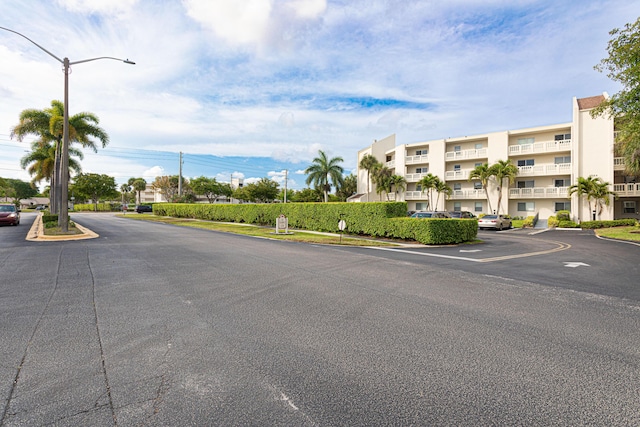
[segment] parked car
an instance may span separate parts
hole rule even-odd
[[[442,211],[434,211],[430,212],[426,211],[417,211],[411,215],[411,218],[451,218],[451,217],[448,212]]]
[[[450,211],[448,212],[452,218],[463,218],[461,219],[470,218],[476,218],[476,215],[468,211]]]
[[[20,209],[16,208],[16,206],[12,204],[0,204],[0,224],[5,224],[17,226],[20,222]]]
[[[511,219],[506,215],[486,215],[478,220],[478,224],[479,228],[493,228],[499,230],[507,229],[511,228]]]
[[[47,207],[43,205],[39,205],[34,209],[37,211],[42,211],[47,209]]]
[[[150,205],[138,205],[137,207],[136,205],[135,211],[138,213],[153,212],[152,206]]]

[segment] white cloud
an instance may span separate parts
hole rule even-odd
[[[106,1],[102,0],[57,0],[57,3],[66,8],[72,11],[90,14],[92,13],[96,13],[108,15],[121,15],[130,12],[133,7],[139,0],[110,0]]]

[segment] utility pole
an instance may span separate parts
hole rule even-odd
[[[182,152],[179,152],[179,175],[178,190],[178,194],[181,198],[182,194],[182,167],[183,163],[182,156]]]
[[[288,170],[285,169],[284,172],[285,172],[284,187],[284,196],[283,200],[286,205],[287,201],[287,186],[288,174]]]

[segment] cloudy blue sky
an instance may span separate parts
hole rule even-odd
[[[106,55],[136,61],[134,66],[107,59],[74,65],[70,77],[70,114],[86,110],[95,113],[112,140],[96,154],[87,151],[82,170],[115,176],[119,184],[136,175],[151,181],[158,175],[179,173],[179,151],[184,153],[183,175],[190,177],[205,175],[228,181],[231,173],[248,181],[268,176],[281,181],[283,170],[288,170],[289,188],[303,188],[306,176],[301,173],[320,150],[343,158],[346,171],[356,170],[357,150],[395,132],[398,144],[571,121],[571,98],[616,92],[620,88],[592,67],[605,57],[610,31],[640,17],[640,2],[623,0],[237,0],[1,0],[0,25],[23,34],[58,57],[77,61]],[[59,62],[25,39],[0,29],[0,176],[31,180],[18,164],[30,144],[10,139],[9,132],[23,109],[48,107],[53,99],[63,99],[63,75]]]

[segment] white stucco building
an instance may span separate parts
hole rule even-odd
[[[396,145],[395,134],[377,141],[358,152],[358,195],[351,200],[364,202],[380,200],[380,196],[370,181],[367,195],[367,171],[359,167],[361,158],[369,153],[395,173],[405,177],[407,189],[403,192],[384,195],[383,199],[407,201],[409,211],[428,209],[426,192],[422,192],[417,182],[428,173],[438,176],[454,191],[449,198],[441,197],[436,210],[465,210],[478,213],[490,213],[485,192],[478,181],[469,180],[469,175],[476,165],[510,159],[518,168],[518,174],[513,184],[503,190],[502,211],[514,216],[538,215],[540,219],[546,219],[559,210],[570,210],[574,220],[588,220],[593,218],[586,201],[568,195],[568,187],[576,182],[578,177],[596,176],[612,184],[611,189],[620,196],[617,200],[611,199],[610,206],[604,208],[598,219],[640,218],[640,177],[625,176],[623,159],[614,156],[614,120],[605,117],[591,118],[590,111],[607,97],[607,93],[597,96],[573,100],[573,120],[567,123],[495,132],[484,134]],[[494,182],[489,185],[490,206],[496,210],[498,193]]]

